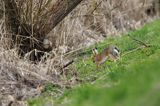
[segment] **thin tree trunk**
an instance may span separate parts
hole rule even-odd
[[[46,15],[47,15],[51,16],[46,25],[43,26],[41,30],[39,29],[33,28],[34,32],[34,36],[33,34],[32,36],[32,26],[27,24],[28,23],[21,23],[20,20],[20,15],[18,12],[19,9],[18,8],[15,0],[3,0],[5,4],[7,20],[8,26],[12,32],[13,33],[12,37],[15,43],[16,41],[17,43],[17,35],[21,35],[22,37],[19,38],[20,43],[18,44],[20,49],[20,53],[22,56],[26,53],[34,50],[35,49],[42,51],[49,51],[52,49],[50,48],[44,48],[43,43],[42,43],[45,36],[60,22],[83,0],[56,0],[58,1],[54,4],[53,5],[50,11],[48,11]],[[31,60],[39,60],[43,54],[41,51],[38,55],[38,57],[34,55],[36,54],[33,52],[31,56]],[[40,42],[38,42],[33,40],[32,37],[33,36]]]
[[[155,0],[155,7],[157,15],[158,16],[160,16],[160,0]]]
[[[6,20],[8,27],[12,28],[9,30],[13,30],[11,31],[16,34],[18,33],[18,28],[20,24],[19,19],[18,13],[16,12],[18,12],[18,8],[16,6],[16,2],[13,0],[3,0],[5,5],[5,13],[7,17],[6,16]]]
[[[48,23],[49,23],[46,27],[45,25],[46,31],[45,30],[46,34],[48,33],[60,22],[75,8],[82,0],[58,0],[52,7],[50,11],[52,15],[50,19],[49,21],[48,19]]]

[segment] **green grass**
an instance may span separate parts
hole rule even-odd
[[[123,56],[119,61],[115,62],[108,62],[108,61],[104,64],[102,66],[99,70],[96,70],[96,66],[91,60],[91,51],[86,52],[79,56],[79,60],[76,63],[76,67],[78,71],[80,78],[83,79],[83,83],[76,87],[72,89],[66,91],[60,98],[56,99],[51,98],[55,105],[60,106],[159,106],[160,104],[160,76],[159,78],[160,72],[160,20],[158,20],[146,25],[142,28],[138,30],[129,33],[136,38],[146,43],[151,45],[151,47],[145,48],[140,49]],[[123,54],[131,50],[140,46],[139,44],[127,36],[121,36],[123,37],[113,38],[107,39],[97,45],[99,51],[103,50],[107,44],[111,44],[110,43],[118,45],[118,46]],[[46,102],[41,101],[41,97],[37,99],[29,100],[29,106],[40,106]],[[85,50],[90,50],[90,48]]]

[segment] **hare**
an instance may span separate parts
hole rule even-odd
[[[96,64],[97,68],[107,60],[109,59],[115,61],[118,59],[119,59],[120,55],[120,51],[119,50],[116,46],[112,45],[110,45],[104,49],[101,53],[98,53],[98,52],[96,48],[92,49],[93,55],[93,57],[92,58],[94,63]]]

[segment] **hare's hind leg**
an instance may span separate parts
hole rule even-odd
[[[102,64],[98,63],[96,65],[96,69],[98,72],[101,68],[101,65]]]

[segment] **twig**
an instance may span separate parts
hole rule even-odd
[[[15,82],[1,82],[0,85],[17,85],[19,83]]]
[[[138,44],[141,44],[145,46],[146,47],[147,47],[151,46],[142,41],[138,39],[131,36],[130,35],[129,33],[128,35],[129,37],[134,40],[138,42],[140,43]]]
[[[62,70],[60,73],[61,76],[64,72],[64,69],[70,65],[75,61],[73,60],[72,60],[68,62],[59,69]]]
[[[122,57],[129,54],[130,53],[134,52],[138,50],[146,47],[147,46],[141,46],[139,47],[138,47],[129,51],[128,51],[121,55],[121,57]]]
[[[67,63],[62,67],[63,69],[67,67],[73,63],[75,61],[73,60],[72,60]]]
[[[101,3],[104,1],[102,0],[98,3],[96,3],[96,5],[93,9],[88,12],[88,14],[93,14],[94,11],[98,9],[97,8],[101,5]]]

